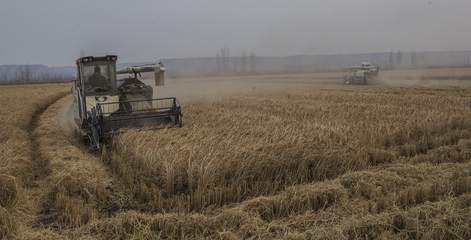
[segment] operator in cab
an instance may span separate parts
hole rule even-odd
[[[103,92],[107,91],[111,89],[111,85],[107,79],[106,78],[106,77],[101,74],[101,69],[98,65],[94,67],[94,73],[88,78],[87,83],[87,92]]]

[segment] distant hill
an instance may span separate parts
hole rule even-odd
[[[310,55],[301,55],[278,57],[248,55],[244,57],[240,56],[226,57],[187,58],[183,59],[161,59],[155,62],[117,63],[118,68],[132,66],[136,66],[161,62],[164,64],[167,70],[166,75],[171,76],[206,75],[215,75],[261,73],[327,71],[347,69],[350,66],[359,65],[361,62],[366,61],[383,68],[404,67],[402,68],[419,67],[471,66],[471,51],[422,52],[397,52],[387,52],[356,54]],[[0,67],[0,80],[66,80],[76,78],[76,66],[52,67],[48,67],[44,65],[4,65]]]

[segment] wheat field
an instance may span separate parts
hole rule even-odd
[[[398,70],[381,72],[379,82],[369,86],[343,86],[341,72],[325,73],[167,79],[165,88],[154,91],[156,96],[175,96],[181,101],[184,126],[151,131],[130,131],[114,137],[99,151],[92,151],[83,144],[79,133],[68,125],[71,104],[70,85],[41,85],[43,94],[20,101],[14,101],[23,86],[1,86],[3,100],[1,133],[0,184],[2,191],[0,214],[1,237],[21,239],[338,239],[471,239],[471,167],[471,90],[470,86],[471,68],[456,69]],[[25,85],[32,91],[39,86]],[[11,117],[12,111],[22,116]]]

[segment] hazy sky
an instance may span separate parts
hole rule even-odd
[[[83,50],[89,55],[117,54],[119,62],[154,62],[164,58],[183,58],[214,57],[222,47],[228,47],[230,56],[241,56],[243,49],[248,55],[252,52],[259,56],[277,56],[385,52],[401,50],[402,52],[421,51],[471,50],[471,1],[467,0],[243,0],[232,1],[218,0],[181,0],[136,0],[132,1],[116,0],[0,0],[0,64],[43,64],[49,66],[72,66]]]

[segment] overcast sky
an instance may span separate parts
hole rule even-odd
[[[243,49],[248,55],[252,52],[259,56],[278,56],[385,52],[401,50],[402,52],[419,51],[471,50],[471,1],[467,0],[257,0],[226,1],[222,0],[171,0],[167,1],[149,0],[126,1],[122,0],[0,0],[0,64],[43,64],[49,66],[72,66],[83,50],[89,55],[118,54],[118,62],[154,62],[164,58],[183,58],[214,57],[222,47],[229,48],[229,56],[241,56]]]

